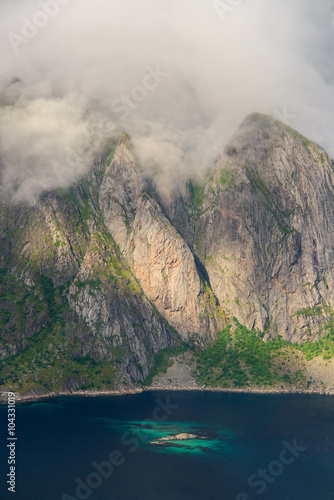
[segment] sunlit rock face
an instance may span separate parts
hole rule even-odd
[[[106,225],[110,233],[119,246],[122,253],[149,300],[178,332],[185,341],[194,338],[203,345],[209,340],[214,338],[217,331],[224,323],[224,316],[217,305],[206,282],[202,279],[196,266],[195,257],[188,245],[172,224],[157,201],[147,191],[141,167],[131,149],[128,138],[124,135],[119,142],[114,159],[105,175],[100,191],[100,205]]]
[[[200,216],[195,227],[195,239],[194,250],[205,264],[212,289],[223,307],[249,327],[267,328],[269,335],[281,335],[288,340],[303,341],[316,337],[324,320],[328,319],[333,305],[334,223],[334,184],[333,161],[323,150],[300,135],[295,131],[268,117],[258,114],[254,114],[247,117],[220,157],[216,161],[203,188],[203,199]]]
[[[34,205],[0,203],[0,352],[2,359],[34,348],[38,338],[51,378],[61,377],[59,385],[69,391],[83,384],[79,377],[67,376],[65,368],[74,360],[87,358],[108,363],[114,368],[113,376],[114,386],[121,388],[144,380],[152,370],[155,355],[162,349],[173,346],[181,341],[205,347],[215,339],[217,333],[235,316],[242,324],[262,330],[267,337],[280,335],[296,342],[315,339],[322,334],[322,327],[332,314],[334,282],[334,183],[333,162],[323,150],[291,129],[267,116],[254,114],[246,118],[230,142],[201,181],[190,180],[166,193],[152,178],[148,179],[128,136],[124,134],[94,163],[89,173],[70,188],[46,193]]]

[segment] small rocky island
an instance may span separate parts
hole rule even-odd
[[[172,442],[177,441],[185,441],[195,439],[206,439],[206,437],[202,435],[196,434],[192,434],[183,432],[175,435],[171,435],[159,438],[158,440],[152,441],[151,442],[152,445],[165,446],[171,445]],[[173,445],[175,446],[174,442]]]

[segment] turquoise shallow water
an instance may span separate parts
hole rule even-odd
[[[0,498],[20,500],[202,500],[334,500],[334,397],[312,395],[258,395],[193,392],[156,393],[148,392],[131,396],[100,398],[69,397],[22,405],[17,408],[17,490],[15,496],[6,492],[7,452],[5,443],[6,407],[0,407],[1,438],[0,445]],[[183,432],[202,435],[206,438],[174,442],[168,447],[153,446],[150,441]],[[106,464],[111,458],[116,462],[111,473]],[[95,465],[104,467],[97,472]],[[79,484],[83,487],[76,491]],[[89,488],[87,478],[91,480]]]
[[[140,437],[142,447],[155,453],[184,454],[204,454],[215,451],[218,453],[224,450],[231,450],[233,445],[233,440],[236,434],[230,429],[225,429],[217,425],[205,425],[194,422],[177,422],[173,420],[164,423],[148,422],[140,421],[109,421],[106,427],[111,433],[127,430],[132,434]],[[170,439],[167,446],[157,446],[151,442],[164,437],[173,436],[182,433],[186,433],[201,436],[197,439],[190,439],[183,441]]]

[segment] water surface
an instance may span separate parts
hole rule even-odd
[[[118,397],[85,398],[81,397],[64,397],[41,402],[19,405],[17,409],[17,490],[15,495],[6,492],[7,454],[5,442],[6,408],[0,407],[1,428],[2,436],[0,450],[0,498],[14,498],[18,500],[63,500],[85,498],[93,500],[236,500],[256,499],[273,500],[334,500],[334,397],[311,395],[258,395],[194,392],[147,392],[140,394]],[[167,447],[152,445],[151,441],[183,432],[195,434],[196,439],[169,442]],[[103,471],[109,478],[102,478],[93,465],[109,461],[111,452],[116,464],[111,476],[105,463]],[[84,488],[75,493],[78,484],[86,484],[89,476],[97,487]],[[298,446],[294,452],[282,450],[294,444]],[[259,476],[264,469],[265,478]]]

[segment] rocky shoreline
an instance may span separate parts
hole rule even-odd
[[[31,394],[29,393],[25,394],[15,393],[15,398],[18,403],[27,402],[43,400],[52,399],[59,397],[77,396],[86,397],[104,397],[117,396],[132,395],[144,392],[141,388],[128,390],[118,391],[109,390],[111,391],[93,391],[57,392],[53,392],[41,394]],[[2,392],[0,395],[0,402],[6,402],[7,396],[7,392]]]
[[[257,387],[227,388],[215,387],[193,387],[155,386],[153,387],[145,388],[144,391],[169,391],[171,392],[176,391],[211,392],[233,393],[260,394],[309,394],[330,395],[334,395],[334,390],[318,389],[303,389],[294,387],[282,389],[267,387],[263,388]]]
[[[309,366],[312,370],[308,375],[312,375],[314,379],[313,387],[303,388],[300,383],[296,383],[286,384],[282,387],[281,383],[271,387],[261,387],[253,385],[239,388],[233,387],[217,387],[203,386],[199,385],[196,379],[196,371],[193,356],[189,353],[184,353],[173,358],[173,364],[169,367],[165,373],[161,373],[156,376],[150,386],[126,388],[121,386],[116,390],[82,390],[76,391],[72,390],[52,392],[42,392],[36,389],[30,391],[23,394],[16,393],[16,400],[21,403],[48,399],[56,397],[67,396],[96,397],[100,397],[123,396],[137,394],[149,391],[162,391],[166,392],[181,391],[215,392],[230,393],[261,394],[305,394],[334,395],[334,387],[333,383],[334,371],[334,359],[329,362],[327,367],[323,362],[312,361]],[[2,391],[0,394],[0,402],[5,403],[7,398],[7,392]],[[327,384],[320,382],[323,378]]]
[[[155,386],[119,391],[87,391],[65,392],[56,392],[36,395],[32,394],[22,394],[16,393],[16,401],[21,403],[35,401],[51,399],[58,397],[70,396],[87,397],[101,397],[122,396],[138,394],[146,392],[154,392],[158,391],[169,392],[212,392],[250,394],[273,394],[277,395],[282,394],[301,394],[310,395],[315,394],[327,396],[334,396],[334,390],[302,389],[294,387],[282,389],[266,387],[265,388],[255,387],[231,388],[209,387],[177,386],[153,385]],[[7,398],[7,392],[0,393],[0,402],[5,403]]]

